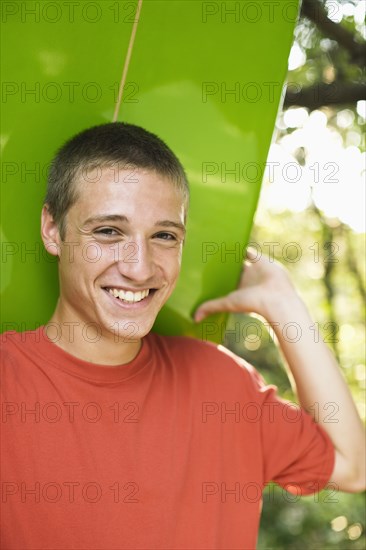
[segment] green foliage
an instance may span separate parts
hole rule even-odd
[[[264,243],[280,243],[273,247],[275,259],[283,263],[289,271],[294,282],[317,323],[314,327],[314,337],[319,334],[338,355],[342,371],[351,390],[361,416],[365,421],[365,396],[364,311],[365,305],[359,286],[359,276],[364,282],[365,266],[363,261],[365,246],[365,235],[353,233],[348,227],[334,220],[323,220],[312,207],[301,213],[286,212],[281,214],[266,212],[266,224],[256,224],[251,241],[256,244],[258,249],[268,254],[269,248]],[[324,491],[318,495],[296,498],[280,488],[267,488],[263,500],[263,508],[258,549],[288,550],[319,549],[336,549],[341,550],[364,549],[365,511],[364,495],[328,492]],[[291,388],[281,356],[265,326],[255,317],[240,314],[229,317],[225,344],[256,367],[268,383],[276,385],[281,396],[293,402],[298,400]],[[334,259],[331,281],[333,287],[332,304],[329,303],[324,277],[327,262]],[[331,255],[329,248],[324,248],[324,226],[327,222],[333,226],[332,242],[336,244]],[[298,259],[282,253],[289,241],[297,243],[301,255]],[[333,531],[331,521],[342,516],[347,517],[347,527],[339,531]],[[356,265],[350,265],[349,258],[350,246]],[[354,540],[349,539],[359,533],[363,533]],[[326,326],[331,322],[336,323],[335,330],[333,326]]]
[[[298,550],[310,549],[315,550],[365,550],[365,538],[361,533],[364,528],[364,508],[365,504],[364,495],[360,494],[349,494],[335,492],[331,489],[327,489],[319,493],[305,497],[299,497],[289,494],[279,486],[268,486],[263,497],[263,508],[260,533],[258,543],[258,549],[263,550],[275,549]]]
[[[260,253],[271,254],[270,243],[276,259],[285,265],[314,319],[314,337],[322,338],[335,353],[363,420],[366,418],[365,394],[366,383],[365,348],[365,235],[353,232],[351,228],[336,218],[329,218],[313,204],[303,212],[261,210],[261,201],[251,240]],[[264,492],[262,516],[258,546],[259,550],[291,550],[316,549],[365,550],[365,494],[349,494],[328,490],[306,497],[294,497],[278,486],[269,485]],[[363,68],[358,64],[349,62],[350,54],[309,20],[302,18],[295,32],[295,40],[304,55],[304,62],[288,75],[288,82],[305,87],[320,83],[345,82],[362,82]],[[280,395],[291,401],[297,401],[290,384],[282,358],[266,327],[256,317],[241,315],[231,315],[228,323],[225,344],[256,367],[268,383],[277,385]],[[356,104],[321,108],[327,118],[327,125],[339,134],[345,147],[351,145],[365,151],[364,120],[357,112]],[[352,17],[344,16],[340,24],[354,35],[355,42],[362,42],[361,27]],[[290,135],[295,129],[286,127],[281,114],[277,140]],[[294,158],[303,167],[307,160],[307,149],[301,148],[294,153]],[[328,4],[336,8],[347,2],[338,0]],[[265,183],[263,193],[267,192]]]

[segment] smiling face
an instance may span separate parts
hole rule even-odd
[[[138,169],[132,175],[130,170],[116,171],[110,168],[104,168],[99,176],[78,182],[80,196],[67,213],[65,242],[61,241],[58,230],[54,229],[54,241],[59,249],[60,297],[58,307],[62,319],[83,324],[96,322],[102,335],[108,338],[118,335],[127,341],[139,339],[149,332],[158,313],[173,291],[179,275],[185,230],[184,225],[184,202],[182,194],[170,181],[153,171]]]

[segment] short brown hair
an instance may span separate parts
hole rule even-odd
[[[105,167],[113,165],[118,167],[131,166],[152,170],[170,179],[183,194],[186,213],[189,205],[189,185],[184,169],[177,157],[165,143],[157,136],[138,126],[126,123],[114,122],[88,128],[70,139],[59,149],[51,164],[48,177],[47,190],[44,201],[59,228],[61,240],[65,238],[66,228],[65,219],[68,211],[78,198],[77,189],[75,183],[79,176],[86,170]]]

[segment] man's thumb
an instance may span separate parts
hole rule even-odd
[[[229,311],[229,306],[228,302],[227,297],[223,297],[217,299],[209,300],[201,304],[197,309],[194,315],[195,322],[200,322],[206,317],[212,314],[225,311]]]

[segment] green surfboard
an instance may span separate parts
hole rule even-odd
[[[265,1],[205,2],[193,0],[144,0],[118,119],[140,125],[160,136],[175,152],[185,167],[191,185],[191,205],[181,274],[176,289],[156,321],[154,329],[163,334],[189,335],[220,341],[226,316],[217,316],[199,325],[194,325],[191,315],[203,300],[226,294],[236,286],[240,274],[245,246],[248,240],[287,69],[287,61],[299,7],[297,1],[269,2]],[[54,310],[58,294],[57,262],[44,251],[39,229],[41,208],[46,186],[47,168],[57,148],[68,138],[87,127],[112,121],[123,66],[136,13],[137,1],[49,2],[20,1],[2,2],[2,96],[3,116],[1,134],[2,151],[2,331],[32,329],[48,321]]]

